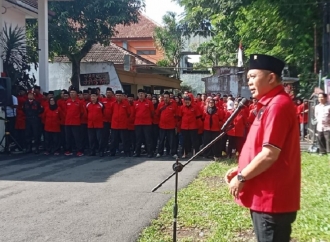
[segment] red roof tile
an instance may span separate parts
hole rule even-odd
[[[135,64],[139,65],[143,65],[156,64],[146,59],[112,43],[108,46],[102,46],[98,44],[94,45],[87,55],[82,59],[82,62],[112,62],[115,64],[124,64],[124,57],[125,55],[129,55],[135,58]],[[54,58],[54,62],[70,62],[68,58],[63,56],[59,56],[61,57],[56,57]]]
[[[138,23],[135,23],[128,25],[125,26],[121,24],[116,26],[116,30],[118,33],[112,38],[115,39],[126,39],[147,38],[153,38],[154,29],[159,26],[158,24],[141,13],[139,17],[139,19]]]

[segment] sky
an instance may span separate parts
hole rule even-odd
[[[175,12],[179,14],[181,14],[183,12],[183,8],[182,8],[176,3],[171,0],[145,0],[146,8],[146,15],[150,18],[157,22],[157,23],[162,24],[162,17],[169,11]]]

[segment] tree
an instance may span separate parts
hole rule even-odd
[[[309,76],[310,72],[315,72],[318,66],[320,66],[322,49],[320,48],[321,44],[322,28],[322,11],[323,2],[314,0],[177,0],[185,9],[186,15],[184,21],[188,23],[190,32],[200,34],[199,26],[202,21],[209,20],[211,23],[211,31],[213,38],[211,41],[200,46],[199,51],[202,55],[201,60],[207,63],[218,63],[221,65],[236,65],[236,54],[240,41],[242,41],[246,61],[250,53],[262,53],[274,55],[285,60],[289,67],[292,76]],[[308,78],[301,78],[302,87],[308,88],[312,79]],[[316,41],[316,47],[313,42]]]
[[[2,48],[1,58],[3,59],[3,67],[4,71],[10,79],[11,77],[12,85],[20,85],[26,88],[31,88],[35,82],[35,78],[29,76],[28,71],[30,71],[30,64],[34,65],[37,69],[36,59],[35,58],[38,54],[31,49],[29,45],[27,45],[25,38],[25,28],[17,26],[13,27],[11,25],[9,26],[5,23],[3,30],[0,36],[0,44]]]
[[[140,11],[144,6],[143,0],[122,0],[118,1],[112,0],[97,0],[93,1],[87,0],[78,0],[80,1],[58,2],[50,2],[49,7],[56,15],[49,19],[49,41],[51,56],[66,56],[72,62],[72,74],[71,81],[73,86],[79,87],[80,73],[80,64],[82,60],[96,43],[107,45],[110,43],[111,38],[115,33],[115,28],[117,24],[125,24],[136,23],[139,17]],[[30,24],[33,28],[29,33],[36,33],[37,24]]]
[[[171,66],[176,68],[176,78],[179,79],[180,77],[180,67],[181,51],[183,50],[184,46],[183,38],[182,38],[184,31],[183,27],[178,24],[176,13],[172,12],[168,12],[167,14],[163,16],[163,21],[164,27],[156,27],[154,33],[154,37],[157,45],[165,54],[165,60],[161,63],[169,63]]]

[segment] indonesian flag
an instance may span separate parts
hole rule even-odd
[[[243,67],[243,54],[242,43],[240,42],[238,50],[237,58],[238,60],[238,65],[236,66],[240,67]]]

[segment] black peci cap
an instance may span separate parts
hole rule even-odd
[[[91,95],[97,95],[97,89],[92,89],[91,91]]]
[[[250,57],[249,69],[253,69],[266,70],[270,71],[280,76],[282,75],[282,72],[285,65],[285,62],[272,56],[259,54],[251,54]]]
[[[122,90],[116,90],[115,94],[123,94]]]
[[[134,98],[134,94],[128,94],[127,97],[131,97]]]
[[[140,89],[139,88],[138,93],[142,93],[140,92],[144,93],[146,92],[142,89]]]

